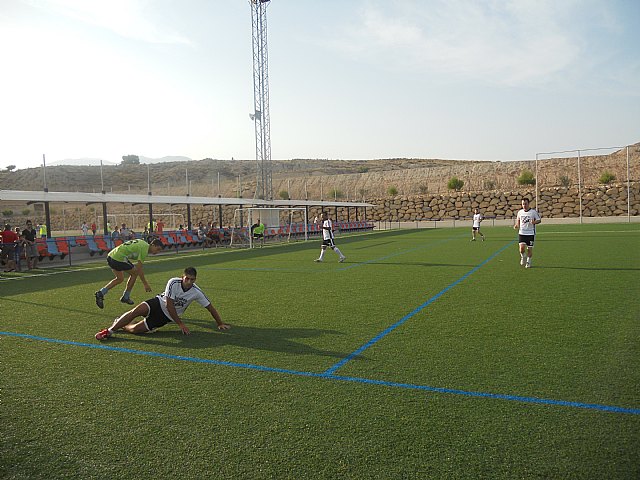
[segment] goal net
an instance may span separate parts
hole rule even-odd
[[[304,207],[250,207],[235,210],[231,239],[231,246],[243,246],[251,248],[257,245],[262,245],[266,243],[283,242],[289,242],[293,240],[307,240],[309,231],[307,213]],[[264,225],[264,230],[260,235],[258,225]],[[254,232],[257,227],[259,231]]]

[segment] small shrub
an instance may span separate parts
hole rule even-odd
[[[29,209],[23,209],[21,212],[23,216],[28,216],[30,214],[31,210]]]
[[[458,191],[460,191],[464,185],[463,181],[454,176],[450,178],[447,184],[448,189]]]
[[[486,190],[494,190],[496,185],[496,182],[492,180],[485,180],[483,184],[483,188]]]
[[[534,185],[536,184],[536,180],[534,177],[533,172],[532,172],[528,170],[524,170],[518,178],[517,181],[519,185]]]
[[[358,194],[364,199],[367,193],[367,190],[365,188],[361,188],[359,189],[358,190]]]
[[[9,209],[5,210],[3,210],[2,213],[4,216],[9,217],[13,215],[13,211]]]
[[[360,166],[357,168],[357,172],[360,173],[367,173],[369,171],[369,167],[364,166]]]
[[[396,196],[398,193],[398,189],[394,186],[390,186],[389,188],[388,186],[387,193],[391,196]]]
[[[571,180],[568,176],[564,175],[563,175],[559,177],[559,182],[561,186],[565,187],[569,187],[571,184]]]
[[[344,196],[343,192],[338,189],[332,189],[330,192],[330,196],[336,199],[341,198]]]
[[[421,194],[425,194],[428,193],[428,186],[426,185],[419,185],[419,191]]]
[[[284,191],[280,191],[278,195],[279,195],[280,199],[287,200],[289,200],[289,194],[288,192],[283,190]]]
[[[600,177],[598,181],[602,184],[608,184],[616,180],[616,176],[610,172],[608,171],[604,171]]]

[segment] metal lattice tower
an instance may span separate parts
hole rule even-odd
[[[254,93],[254,112],[250,116],[254,122],[255,130],[257,173],[256,198],[267,200],[273,200],[270,130],[268,70],[267,25],[266,11],[269,0],[249,0],[252,12],[253,67]]]

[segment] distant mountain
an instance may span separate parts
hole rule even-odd
[[[66,159],[50,163],[49,166],[61,166],[65,165],[72,166],[99,166],[101,159],[97,158],[81,158],[77,159]],[[139,155],[140,163],[143,164],[149,164],[173,162],[179,162],[192,161],[191,158],[184,156],[167,156],[159,158],[152,158]],[[103,166],[114,165],[118,165],[118,163],[102,160]]]
[[[50,163],[49,166],[60,166],[64,165],[75,166],[99,166],[102,159],[90,158],[81,158],[79,159],[66,159]],[[116,163],[102,160],[103,165],[116,165]]]

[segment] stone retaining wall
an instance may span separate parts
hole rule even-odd
[[[577,188],[554,187],[541,189],[539,193],[539,208],[535,203],[535,190],[514,192],[490,192],[478,193],[456,192],[450,194],[406,196],[400,196],[392,198],[366,200],[378,206],[367,210],[367,218],[371,220],[412,221],[424,219],[448,219],[469,217],[473,215],[473,208],[478,207],[485,217],[512,218],[520,208],[521,199],[525,196],[530,197],[532,207],[538,209],[543,216],[549,218],[580,217],[580,196]],[[627,184],[615,185],[586,187],[582,191],[582,215],[587,217],[624,216],[628,215]],[[634,182],[630,189],[630,215],[640,215],[640,183]]]

